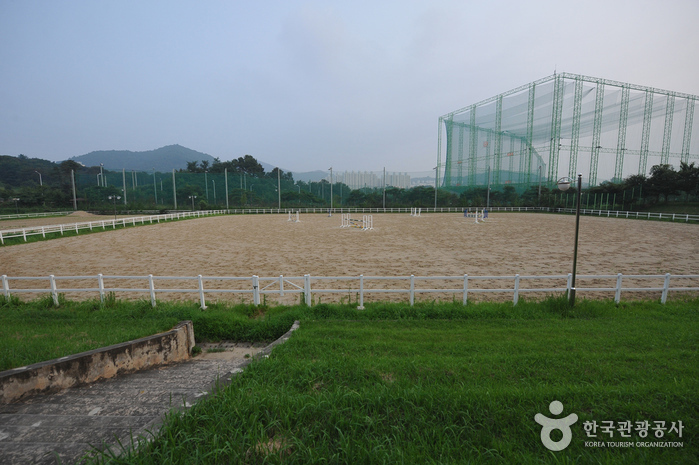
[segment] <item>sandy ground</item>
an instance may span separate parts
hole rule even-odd
[[[494,213],[486,224],[476,224],[459,213],[412,216],[405,214],[374,214],[374,231],[340,228],[341,216],[301,215],[300,223],[288,222],[286,215],[256,215],[213,217],[119,230],[0,248],[0,276],[83,276],[87,275],[166,276],[298,276],[309,274],[316,276],[462,276],[553,275],[570,273],[573,253],[574,216],[513,213]],[[699,226],[687,224],[591,217],[582,217],[580,221],[580,242],[577,274],[699,274]],[[463,283],[453,282],[447,284],[421,283],[422,288],[459,288]],[[235,287],[235,283],[210,282],[204,287]],[[183,295],[159,293],[158,299],[185,299]],[[97,287],[96,280],[81,282],[80,287]],[[173,284],[158,283],[156,287],[184,286],[181,281]],[[143,288],[148,284],[142,280],[128,285]],[[555,283],[531,284],[527,287],[548,287]],[[60,281],[59,290],[75,283]],[[16,288],[27,286],[19,280],[11,285]],[[511,282],[501,282],[499,287],[513,287]],[[189,281],[186,288],[196,288],[196,282]],[[615,282],[607,280],[602,286],[612,286]],[[357,283],[343,285],[357,290]],[[130,287],[120,281],[117,287]],[[186,299],[196,299],[197,295],[188,295]],[[323,301],[336,299],[323,297]]]

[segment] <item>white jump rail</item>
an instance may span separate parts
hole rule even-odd
[[[510,293],[516,306],[522,293],[542,293],[571,292],[572,274],[543,276],[526,275],[502,276],[470,276],[466,274],[458,276],[352,276],[326,277],[306,275],[293,277],[260,277],[255,275],[247,277],[187,276],[120,276],[99,274],[95,276],[68,276],[16,277],[2,275],[2,291],[5,298],[9,300],[13,294],[23,293],[50,294],[55,305],[59,305],[59,294],[68,292],[98,295],[103,303],[107,293],[139,293],[149,295],[151,306],[156,307],[156,294],[175,293],[197,295],[202,309],[206,309],[206,295],[219,294],[239,294],[251,296],[254,305],[260,305],[262,295],[303,294],[305,305],[312,306],[312,294],[358,294],[358,308],[363,309],[365,294],[407,294],[411,307],[415,302],[416,295],[435,293],[461,295],[463,304],[467,304],[469,294],[488,293]],[[576,292],[613,292],[615,302],[619,303],[623,292],[660,292],[661,303],[666,303],[669,292],[699,292],[699,274],[675,275],[623,275],[619,273],[615,275],[577,275]],[[94,283],[91,287],[59,287],[59,281],[88,281]],[[105,286],[105,280],[115,284],[125,281],[147,283],[147,287],[137,287]],[[174,282],[194,282],[192,287],[180,288],[156,286],[156,283]],[[657,285],[623,287],[624,280],[645,281],[654,281]],[[11,287],[9,282],[42,282],[44,287]],[[445,283],[446,288],[424,287],[418,283],[436,281]],[[236,287],[211,287],[212,282],[225,283],[242,283]],[[492,281],[512,283],[507,287],[492,287]],[[341,282],[349,283],[348,287],[326,288],[323,283],[336,286]],[[543,287],[523,287],[524,282],[543,283]],[[670,286],[671,281],[684,281],[684,286]],[[600,281],[615,282],[610,286],[594,285]],[[579,283],[593,281],[589,287],[582,287]]]

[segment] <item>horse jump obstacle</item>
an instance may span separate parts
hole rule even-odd
[[[418,217],[422,216],[420,215],[421,211],[421,208],[411,208],[411,211],[410,216]]]
[[[464,211],[464,217],[467,218],[475,218],[475,223],[477,224],[481,222],[485,222],[485,219],[489,218],[488,217],[488,211],[484,209],[479,213],[478,209],[474,212]]]
[[[300,222],[299,216],[299,211],[297,211],[293,216],[291,212],[289,212],[289,217],[287,221],[290,222],[292,221],[297,223]]]
[[[347,214],[342,214],[342,219],[341,228],[358,228],[364,230],[373,230],[373,215],[364,215],[362,220],[350,218],[350,213]]]

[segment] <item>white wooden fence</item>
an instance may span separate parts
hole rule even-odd
[[[358,276],[326,277],[306,275],[294,277],[259,277],[254,275],[249,277],[181,276],[115,276],[99,274],[95,276],[68,276],[16,277],[2,275],[2,292],[7,300],[14,294],[29,293],[42,295],[50,294],[55,304],[59,305],[59,293],[77,293],[98,296],[103,302],[107,293],[121,294],[134,293],[150,297],[151,306],[156,307],[156,295],[173,293],[197,295],[201,308],[206,309],[206,295],[223,294],[239,294],[251,298],[254,305],[259,305],[263,296],[268,295],[303,294],[303,301],[310,307],[313,295],[337,294],[356,295],[358,307],[363,309],[365,294],[392,294],[407,295],[410,306],[414,304],[416,295],[447,294],[451,300],[459,296],[465,305],[470,294],[489,293],[512,294],[513,304],[517,304],[520,295],[534,293],[545,294],[569,292],[571,288],[572,275],[531,276],[471,276],[467,274],[459,276]],[[662,303],[666,302],[669,292],[699,292],[699,274],[685,275],[623,275],[619,273],[615,275],[577,275],[576,293],[599,292],[613,294],[615,302],[620,302],[622,292],[645,292],[659,294]],[[191,283],[186,287],[172,287],[181,282]],[[501,281],[509,282],[511,286],[496,286]],[[428,286],[435,281],[445,287]],[[66,286],[59,286],[60,282],[67,282]],[[582,286],[585,282],[589,283],[588,287]],[[532,283],[528,288],[524,283]],[[623,282],[631,285],[624,287]]]
[[[208,210],[204,211],[180,212],[156,215],[110,219],[64,224],[59,224],[22,228],[4,230],[0,231],[0,245],[4,245],[6,239],[22,237],[26,243],[28,237],[35,235],[42,235],[43,239],[48,234],[63,234],[69,231],[74,231],[78,235],[80,230],[89,230],[100,229],[104,230],[108,228],[116,229],[117,225],[123,227],[141,225],[148,223],[150,224],[182,219],[222,214],[226,212],[225,210]]]
[[[29,218],[36,218],[58,216],[66,216],[74,212],[72,211],[62,211],[58,212],[50,212],[32,213],[12,214],[4,215],[0,215],[0,220],[22,219]]]

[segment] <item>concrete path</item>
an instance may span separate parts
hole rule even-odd
[[[298,326],[298,321],[284,336],[266,347],[223,347],[226,352],[210,353],[204,352],[199,356],[188,361],[113,378],[47,395],[40,395],[10,404],[0,405],[0,465],[18,464],[67,464],[80,463],[80,459],[93,448],[109,444],[131,444],[131,437],[148,436],[150,431],[157,432],[166,413],[174,408],[185,409],[215,390],[216,386],[228,384],[232,376],[239,372],[254,359],[269,354],[274,346],[286,341]],[[253,355],[246,359],[245,353]]]

